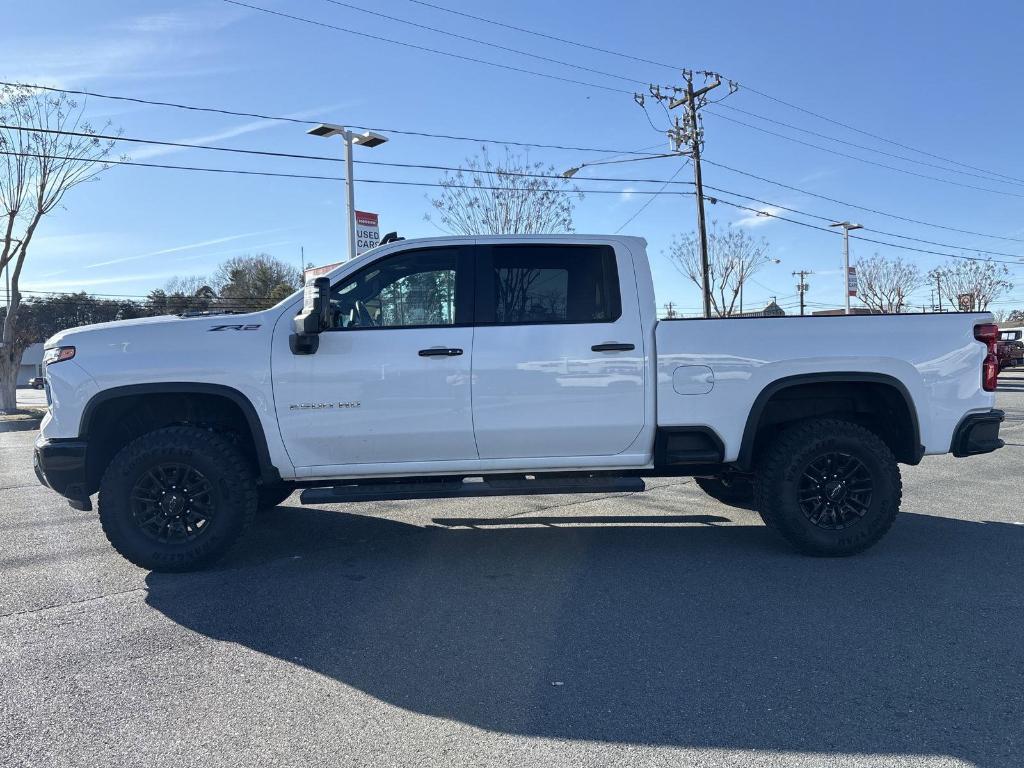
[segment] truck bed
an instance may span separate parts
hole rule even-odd
[[[980,390],[980,369],[987,349],[973,337],[975,324],[993,321],[989,313],[919,314],[665,320],[656,324],[658,427],[705,425],[714,429],[725,445],[724,460],[736,461],[745,425],[759,395],[774,383],[792,377],[806,377],[807,382],[847,372],[890,378],[903,389],[922,418],[920,437],[925,454],[948,453],[954,429],[965,413],[988,411],[994,404],[994,395]]]

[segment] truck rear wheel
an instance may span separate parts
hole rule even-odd
[[[216,433],[198,428],[181,426],[160,429],[141,436],[130,443],[115,456],[103,476],[99,493],[99,516],[105,535],[119,553],[134,564],[154,571],[175,572],[194,570],[208,565],[224,554],[250,523],[257,506],[256,482],[247,460],[231,441]]]
[[[902,489],[898,465],[889,447],[874,433],[856,424],[838,419],[813,419],[787,429],[769,446],[759,463],[755,493],[762,517],[797,549],[806,554],[820,556],[846,556],[865,550],[882,538],[892,525],[900,506]]]

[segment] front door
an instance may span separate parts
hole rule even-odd
[[[355,472],[376,471],[373,466],[418,462],[464,462],[477,460],[472,421],[470,371],[472,352],[473,245],[407,250],[382,257],[332,285],[331,328],[320,335],[318,352],[311,355],[292,355],[287,349],[287,328],[276,333],[273,367],[275,406],[287,452],[301,475],[336,474],[350,464]]]
[[[476,440],[481,459],[612,456],[628,450],[645,425],[645,367],[644,340],[630,252],[605,244],[496,244],[482,247],[477,280],[477,320],[473,364],[473,404]]]

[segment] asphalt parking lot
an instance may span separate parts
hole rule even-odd
[[[864,555],[839,561],[795,556],[753,514],[711,501],[691,481],[658,479],[642,494],[361,504],[334,508],[303,508],[293,499],[266,515],[215,571],[173,576],[146,573],[121,559],[108,546],[93,513],[75,511],[34,480],[29,449],[36,432],[0,432],[0,766],[141,766],[380,765],[1021,766],[1024,762],[1024,476],[1024,374],[1003,378],[998,404],[1007,411],[1003,451],[971,459],[932,458],[904,471],[904,512],[885,541]]]

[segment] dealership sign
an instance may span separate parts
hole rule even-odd
[[[360,211],[355,211],[356,227],[356,255],[361,254],[377,246],[380,239],[379,222],[378,214]]]
[[[857,297],[858,283],[857,276],[855,267],[848,267],[847,284],[848,296],[853,297]]]

